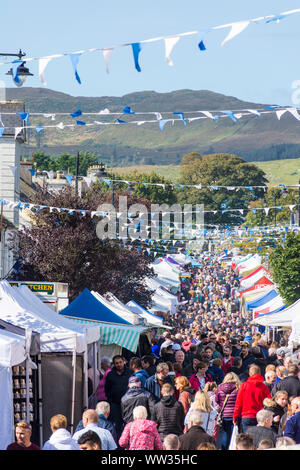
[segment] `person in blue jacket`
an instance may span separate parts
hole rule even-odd
[[[144,390],[146,382],[146,381],[149,377],[149,375],[146,370],[145,371],[142,367],[141,359],[137,357],[132,357],[129,363],[130,372],[131,371],[133,375],[139,378],[141,383],[141,386]]]
[[[286,421],[286,424],[284,432],[284,437],[289,437],[293,439],[296,443],[296,444],[300,444],[300,411],[298,411]],[[299,399],[299,403],[300,401],[300,397],[296,397]]]

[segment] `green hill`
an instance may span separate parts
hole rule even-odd
[[[300,157],[300,143],[299,122],[287,112],[279,122],[274,112],[272,115],[243,117],[235,123],[229,118],[215,120],[205,119],[188,123],[185,127],[183,122],[167,123],[162,132],[157,124],[129,125],[78,127],[74,130],[47,129],[38,135],[35,130],[28,130],[28,138],[27,149],[28,153],[39,148],[49,154],[74,153],[80,150],[96,153],[113,166],[126,166],[143,164],[177,165],[185,153],[192,151],[203,153],[225,152],[234,153],[249,161],[273,160]],[[179,118],[172,113],[205,110],[235,110],[265,108],[267,104],[245,102],[233,97],[205,90],[180,90],[167,93],[158,93],[151,91],[133,93],[120,97],[75,97],[48,89],[24,87],[7,89],[7,99],[23,99],[27,112],[54,113],[67,113],[67,116],[57,116],[55,121],[42,117],[31,117],[30,125],[48,125],[61,122],[72,124],[75,120],[68,115],[80,107],[83,112],[97,113],[106,108],[113,112],[122,113],[124,106],[129,106],[137,113],[161,112],[163,119]],[[96,121],[113,122],[116,116],[126,121],[155,119],[154,115],[107,116],[99,114],[92,116],[80,116],[87,124]]]

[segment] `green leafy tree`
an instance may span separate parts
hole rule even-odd
[[[292,206],[297,204],[297,191],[289,188],[285,192],[283,189],[275,188],[270,188],[266,193],[264,197],[256,201],[252,201],[249,206],[251,208],[246,217],[244,225],[252,226],[255,225],[264,225],[266,226],[275,224],[275,216],[276,218],[276,225],[283,223],[289,224],[291,215],[291,211],[289,207],[284,207],[288,205]],[[257,208],[261,208],[263,207],[267,208],[272,207],[275,209],[265,210],[254,210]],[[282,210],[278,208],[283,206]],[[273,207],[278,207],[277,209]]]
[[[300,298],[300,255],[299,257],[300,249],[300,233],[291,232],[287,234],[284,244],[278,244],[272,252],[270,256],[270,261],[272,269],[274,281],[278,284],[278,290],[283,299],[290,305]]]
[[[230,154],[211,154],[199,156],[193,155],[189,158],[183,157],[183,164],[180,165],[180,183],[184,185],[202,185],[203,189],[196,189],[187,187],[177,193],[179,203],[204,204],[204,210],[217,210],[217,214],[205,214],[205,222],[211,224],[235,224],[237,225],[243,221],[243,216],[239,211],[231,212],[227,209],[247,209],[250,201],[255,200],[263,196],[263,190],[258,188],[252,188],[252,186],[264,186],[267,182],[264,172],[253,164],[250,164],[238,156]],[[215,189],[204,189],[208,186],[226,186],[226,188]],[[252,189],[229,189],[234,186],[247,186]]]

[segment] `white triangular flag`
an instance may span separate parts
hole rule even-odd
[[[64,125],[61,121],[56,127],[62,130],[63,130],[65,126]]]
[[[92,180],[93,179],[89,177],[85,177],[83,178],[86,183],[87,183],[88,187],[90,187]]]
[[[221,42],[221,46],[223,46],[229,41],[235,37],[239,34],[245,29],[246,29],[250,22],[251,21],[243,21],[234,23],[226,26],[231,26],[231,29],[229,33],[222,43]],[[219,28],[221,27],[217,27],[216,29]]]
[[[276,114],[279,121],[282,116],[283,115],[287,112],[287,109],[283,109],[285,110],[280,110],[276,111]]]
[[[105,61],[106,72],[109,73],[109,67],[111,55],[114,49],[115,48],[107,48],[109,49],[105,49],[101,52],[103,52],[104,61]]]
[[[267,215],[268,215],[270,208],[264,208],[264,210],[266,214]]]
[[[201,113],[210,118],[213,119],[213,117],[212,113],[211,113],[208,111],[200,111]]]
[[[23,127],[16,127],[15,130],[15,140],[17,137],[23,129]]]
[[[179,36],[174,36],[176,37],[172,37],[164,38],[165,44],[165,54],[166,60],[169,66],[173,66],[173,62],[170,56],[171,53],[174,47],[180,39]]]
[[[39,76],[41,83],[45,86],[47,86],[47,84],[45,80],[44,73],[46,68],[48,64],[52,59],[52,57],[44,57],[39,59]]]
[[[161,120],[162,118],[162,116],[160,112],[156,112],[154,113],[157,119],[157,120]]]
[[[109,109],[106,108],[100,111],[99,112],[98,114],[109,114],[110,113]]]
[[[300,121],[300,114],[299,116],[298,112],[296,108],[288,108],[287,111],[289,111],[296,119]]]
[[[250,109],[246,110],[253,114],[257,116],[260,116],[262,114],[260,113],[256,110],[252,109]]]
[[[289,208],[292,213],[296,205],[289,205]]]

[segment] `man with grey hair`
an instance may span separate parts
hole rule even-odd
[[[267,410],[261,409],[256,415],[256,419],[258,424],[255,426],[251,426],[247,427],[247,434],[251,435],[254,441],[254,445],[255,451],[258,447],[260,442],[264,439],[271,439],[275,447],[277,435],[271,428],[273,420],[273,412]]]
[[[112,435],[113,439],[117,442],[117,436],[116,432],[115,427],[109,420],[110,410],[110,404],[105,401],[101,401],[97,403],[95,412],[96,411],[98,415],[98,424],[97,424],[100,428],[108,430]],[[82,430],[84,428],[82,419],[80,420],[76,428],[75,432]]]
[[[174,434],[169,434],[164,438],[163,445],[163,450],[178,450],[181,448],[180,441],[178,436]]]
[[[264,384],[269,388],[270,392],[271,392],[276,380],[277,376],[275,371],[271,370],[270,370],[265,373],[265,379]]]
[[[213,437],[206,433],[202,427],[203,421],[202,413],[198,411],[193,411],[189,414],[188,421],[188,431],[184,434],[179,437],[180,442],[181,446],[180,450],[197,450],[199,444],[205,442],[209,442],[215,444],[215,441]]]
[[[164,384],[168,383],[172,385],[172,380],[168,374],[169,374],[169,367],[167,363],[162,362],[157,365],[155,374],[146,380],[145,389],[146,390],[154,395],[155,398],[157,402],[161,399],[161,389]]]

